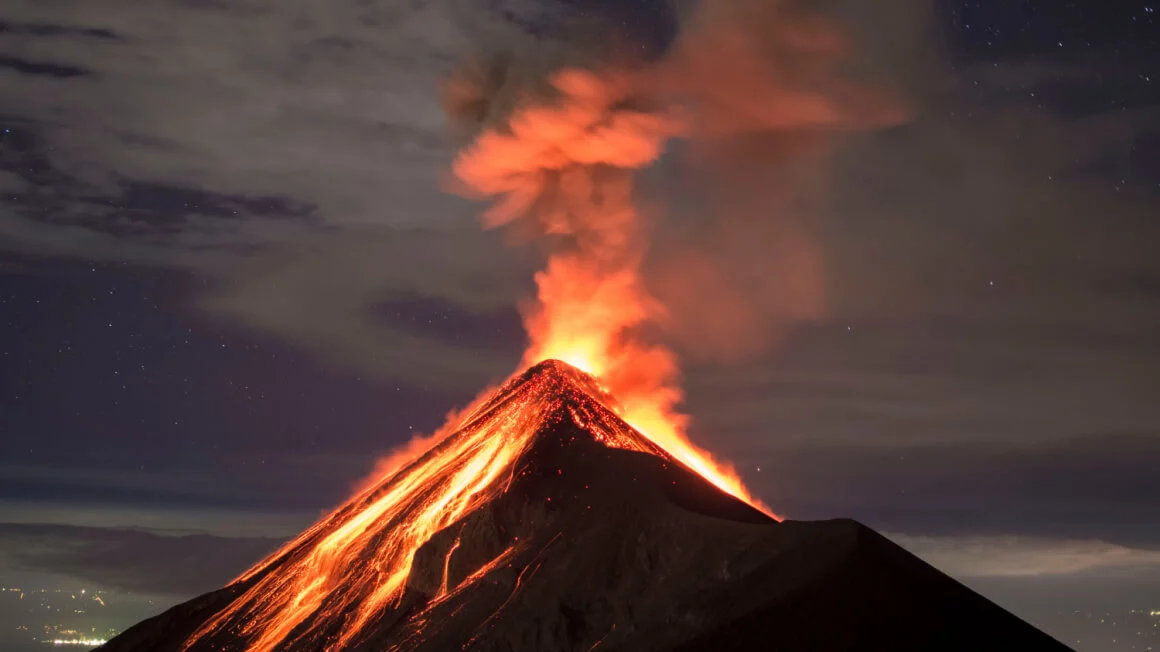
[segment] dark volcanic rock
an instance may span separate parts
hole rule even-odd
[[[542,418],[533,441],[517,461],[507,490],[435,535],[416,552],[405,592],[396,607],[385,611],[347,647],[359,650],[736,650],[941,652],[991,650],[1053,651],[1067,648],[858,523],[847,520],[779,523],[719,490],[687,468],[665,456],[608,447],[598,442],[569,406],[578,401],[596,403],[601,418],[616,419],[599,401],[608,400],[560,363],[544,363],[500,391],[517,395],[521,386],[568,387],[567,397]],[[109,652],[180,651],[191,633],[250,587],[234,585],[178,606],[130,629],[100,649]],[[245,638],[217,638],[195,642],[191,650],[246,650]],[[299,638],[282,649],[325,649],[332,632]],[[279,573],[278,560],[263,572]]]

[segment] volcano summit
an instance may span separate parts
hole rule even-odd
[[[780,522],[710,483],[621,420],[594,379],[562,362],[546,361],[515,377],[469,413],[456,431],[344,505],[227,586],[136,625],[100,648],[106,652],[175,652],[185,650],[746,650],[845,651],[1064,650],[1068,649],[855,521]]]

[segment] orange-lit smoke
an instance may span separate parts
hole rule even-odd
[[[669,333],[711,333],[699,343],[721,349],[737,348],[736,341],[761,339],[769,318],[747,328],[748,318],[769,315],[817,315],[822,303],[816,251],[806,237],[793,250],[765,247],[790,262],[779,269],[809,274],[807,281],[782,283],[782,296],[799,305],[781,310],[752,311],[761,298],[746,298],[709,258],[686,255],[695,264],[678,266],[657,284],[682,317],[690,315],[690,287],[704,291],[702,318],[675,324],[668,307],[651,293],[642,270],[650,240],[634,196],[634,175],[659,160],[667,140],[682,135],[706,144],[763,134],[857,128],[893,121],[889,103],[863,86],[842,81],[835,72],[847,49],[843,37],[829,22],[789,1],[705,1],[668,56],[654,63],[620,67],[604,62],[590,70],[567,66],[547,77],[548,92],[516,88],[514,101],[495,83],[504,76],[479,76],[487,67],[470,67],[450,85],[449,113],[483,122],[481,131],[456,159],[452,171],[471,194],[495,202],[482,219],[490,227],[516,223],[527,232],[529,224],[554,243],[546,268],[536,275],[537,297],[523,312],[530,343],[521,367],[557,357],[595,375],[621,403],[622,416],[659,445],[730,493],[756,504],[733,471],[693,445],[684,435],[688,419],[676,409],[682,398],[676,354],[648,336],[662,323]],[[488,115],[489,95],[503,105],[500,116]]]
[[[484,217],[485,225],[497,226],[521,219],[534,219],[547,235],[565,236],[566,244],[551,254],[547,267],[536,275],[537,300],[524,309],[524,322],[531,342],[520,368],[548,359],[560,359],[595,375],[620,404],[621,416],[653,441],[728,492],[756,504],[733,471],[690,443],[684,434],[687,418],[676,410],[682,398],[676,357],[671,351],[642,337],[641,328],[663,316],[665,308],[646,290],[641,271],[646,242],[641,215],[634,202],[633,173],[659,159],[664,142],[685,128],[675,112],[644,108],[634,94],[634,74],[571,69],[558,72],[550,81],[557,94],[553,99],[518,105],[502,127],[485,130],[454,162],[454,172],[473,192],[496,200]]]
[[[662,325],[668,340],[678,344],[683,354],[717,362],[735,362],[766,351],[796,326],[823,318],[827,309],[826,268],[822,244],[824,228],[817,218],[826,198],[826,161],[842,134],[879,129],[906,120],[907,113],[895,94],[853,78],[850,56],[854,44],[837,22],[807,7],[813,3],[794,0],[712,0],[700,2],[670,52],[649,76],[653,95],[688,108],[686,146],[680,161],[684,193],[662,240],[654,244],[647,271],[650,287],[668,310]]]

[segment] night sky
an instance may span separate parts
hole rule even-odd
[[[471,48],[515,30],[549,38],[572,20],[597,17],[655,55],[678,30],[677,11],[661,0],[338,2],[251,0],[245,3],[9,0],[0,10],[0,583],[100,585],[178,600],[221,583],[342,499],[383,453],[441,424],[446,413],[513,369],[525,342],[516,306],[529,292],[537,254],[478,228],[478,205],[445,192],[445,171],[452,155],[435,84]],[[1062,639],[1076,631],[1072,612],[1160,608],[1160,15],[1149,1],[823,2],[854,34],[854,58],[914,106],[910,122],[845,142],[829,162],[817,223],[828,282],[825,319],[786,330],[770,350],[726,363],[687,356],[685,383],[694,439],[737,466],[757,495],[789,518],[856,517]],[[660,198],[680,194],[679,166],[663,159],[645,189]],[[1082,650],[1130,649],[1118,644],[1067,642]]]

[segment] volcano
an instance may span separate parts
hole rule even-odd
[[[176,652],[184,650],[739,650],[850,651],[1067,650],[1064,646],[851,519],[811,522],[780,521],[721,490],[617,417],[614,402],[591,377],[563,363],[546,360],[513,379],[468,413],[456,431],[354,498],[224,588],[199,597],[134,626],[99,648],[106,652]]]

